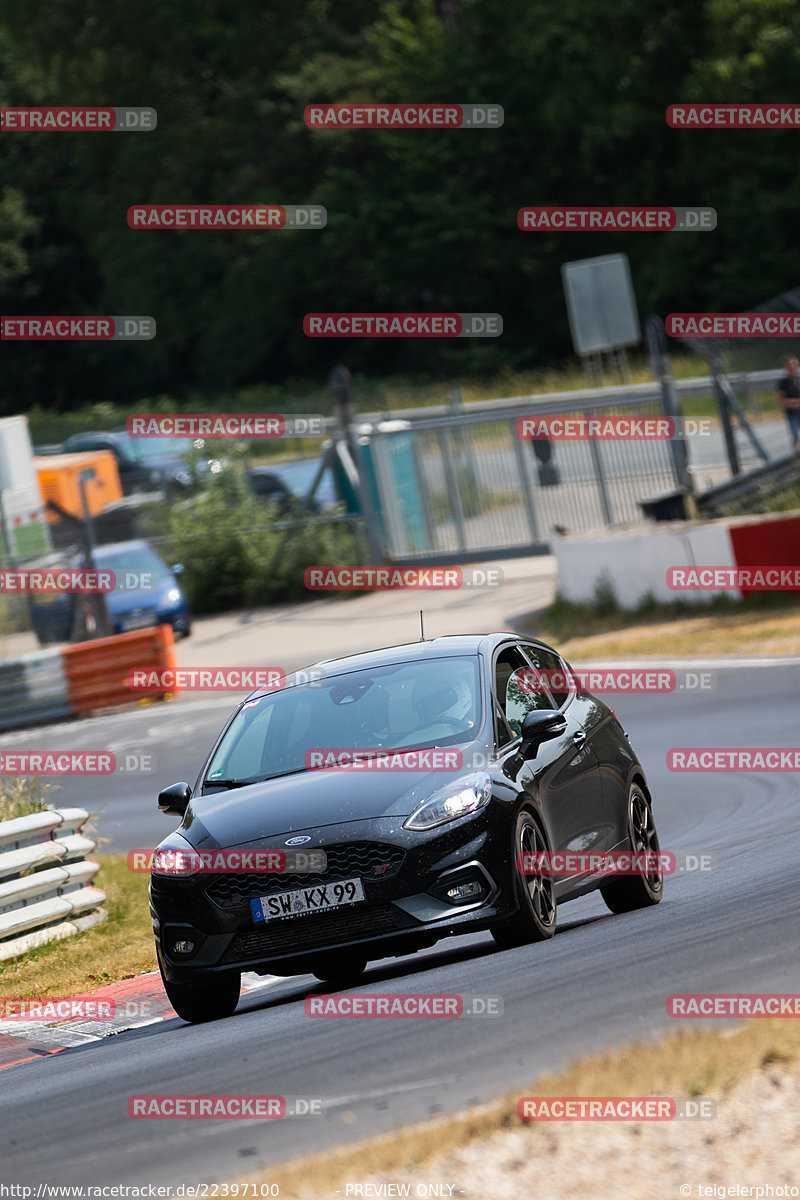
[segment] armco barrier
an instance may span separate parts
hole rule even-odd
[[[176,667],[173,632],[169,624],[99,639],[35,652],[0,664],[0,731],[49,722],[99,709],[130,703],[140,697],[126,685],[127,672],[136,669],[159,672]],[[148,697],[172,693],[179,689],[174,688],[148,691]]]
[[[89,815],[84,809],[48,810],[0,823],[0,962],[22,955],[34,947],[69,936],[102,921],[107,914],[101,907],[106,893],[90,885],[100,865],[84,859],[94,848],[95,842],[83,836],[81,830]]]
[[[62,653],[70,710],[76,714],[127,703],[140,697],[126,683],[128,672],[134,669],[143,669],[149,672],[176,668],[173,631],[169,624],[62,647]],[[178,689],[171,688],[148,695],[164,694]]]

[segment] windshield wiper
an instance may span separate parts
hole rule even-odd
[[[203,785],[204,787],[213,786],[217,786],[229,788],[233,788],[245,786],[258,781],[256,778],[239,780],[240,779],[230,779],[217,778],[213,779],[205,779]]]
[[[219,786],[229,788],[248,786],[255,783],[264,782],[287,776],[305,772],[310,769],[303,766],[274,774],[264,775],[260,775],[242,779],[238,779],[206,778],[203,783],[203,787],[214,786]]]

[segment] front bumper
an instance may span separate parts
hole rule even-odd
[[[307,972],[314,959],[335,950],[355,949],[372,959],[413,952],[450,935],[487,928],[512,911],[515,903],[510,882],[510,838],[505,823],[491,818],[492,803],[478,815],[425,834],[404,830],[390,818],[304,831],[313,837],[306,849],[327,851],[327,871],[317,875],[196,875],[185,879],[152,875],[150,885],[150,908],[162,969],[169,980],[182,983],[202,974],[241,969],[287,975]],[[254,922],[249,899],[357,876],[362,882],[366,899],[361,903],[262,922]],[[448,899],[447,890],[466,886],[471,895]],[[175,942],[192,942],[192,951],[182,953],[175,950]],[[286,835],[270,840],[270,847],[280,847]]]

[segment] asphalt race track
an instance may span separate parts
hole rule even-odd
[[[673,1025],[664,1008],[672,992],[800,992],[800,903],[796,850],[800,842],[800,794],[796,773],[674,775],[664,764],[668,748],[679,746],[789,747],[797,744],[800,674],[796,665],[720,669],[715,692],[608,697],[629,733],[648,774],[663,850],[714,856],[714,870],[668,877],[663,904],[649,911],[614,917],[595,895],[561,908],[557,936],[549,943],[500,953],[487,934],[446,941],[417,957],[374,964],[357,991],[501,996],[505,1013],[495,1018],[316,1020],[304,1015],[303,998],[324,988],[311,978],[280,980],[243,998],[233,1019],[191,1028],[175,1018],[0,1072],[0,1103],[5,1183],[173,1184],[228,1179],[266,1164],[489,1100],[510,1089],[523,1096],[539,1071],[558,1067],[579,1053],[659,1033]],[[231,703],[224,698],[157,706],[8,738],[6,748],[111,748],[127,739],[134,751],[153,751],[158,771],[105,781],[75,779],[57,795],[57,804],[102,805],[98,828],[116,850],[151,844],[171,827],[155,808],[157,786],[185,777],[193,781],[200,757]],[[126,1113],[130,1095],[154,1093],[271,1094],[323,1099],[327,1117],[279,1120],[133,1120]]]

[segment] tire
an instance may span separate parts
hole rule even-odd
[[[328,958],[320,958],[312,969],[312,974],[320,981],[333,987],[345,986],[358,980],[365,970],[368,962],[367,958],[357,955],[340,955],[332,955]]]
[[[663,894],[663,869],[659,858],[657,869],[648,874],[639,874],[621,877],[599,889],[608,909],[618,914],[652,906],[660,902]],[[659,853],[660,845],[652,814],[652,807],[649,799],[640,785],[634,782],[630,788],[628,802],[628,818],[629,844],[632,851]]]
[[[519,907],[513,915],[492,928],[490,932],[497,945],[504,949],[517,947],[549,939],[554,935],[557,921],[557,904],[553,877],[545,874],[525,875],[520,872],[519,857],[521,853],[533,853],[550,850],[540,826],[529,810],[523,809],[517,817],[514,834],[512,867],[514,888],[518,897]]]
[[[236,1008],[240,997],[241,981],[241,972],[231,972],[220,975],[201,976],[195,984],[168,982],[161,968],[162,981],[170,1003],[179,1017],[189,1023],[201,1023],[226,1018],[232,1015]]]

